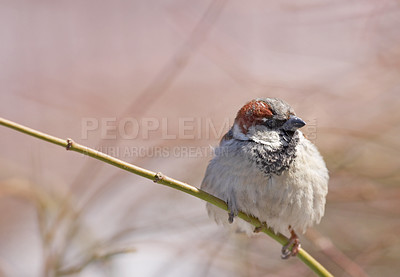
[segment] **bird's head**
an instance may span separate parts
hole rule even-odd
[[[296,132],[296,130],[307,124],[302,119],[296,116],[294,110],[283,100],[276,98],[259,98],[251,101],[246,104],[238,111],[233,128],[233,137],[237,139],[246,140],[259,140],[267,142],[275,137],[277,138],[283,134],[289,138]]]

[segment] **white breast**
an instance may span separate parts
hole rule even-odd
[[[296,158],[292,163],[289,170],[283,172],[281,176],[274,175],[268,176],[259,170],[256,165],[241,154],[223,155],[224,151],[229,151],[229,144],[225,146],[221,155],[217,155],[209,164],[202,185],[202,189],[226,201],[231,193],[235,194],[238,209],[246,213],[254,216],[265,222],[277,232],[286,233],[289,224],[297,231],[304,232],[311,225],[319,222],[324,213],[325,201],[327,192],[328,174],[324,161],[315,146],[300,134],[300,139],[296,149]],[[210,204],[206,204],[209,215],[219,223],[228,225],[228,213]],[[237,217],[231,226],[249,234],[253,233],[254,227]]]

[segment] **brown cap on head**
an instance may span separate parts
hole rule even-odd
[[[244,134],[246,134],[250,126],[263,123],[267,118],[271,118],[273,115],[271,108],[264,100],[256,99],[249,102],[242,107],[238,112],[235,121],[239,126]]]
[[[247,134],[249,129],[251,126],[262,125],[272,129],[282,129],[288,131],[293,131],[305,125],[305,122],[295,116],[295,112],[288,103],[278,98],[259,98],[251,101],[244,105],[239,111],[234,122],[239,126],[242,133]]]

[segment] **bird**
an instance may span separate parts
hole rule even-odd
[[[238,232],[245,232],[250,236],[259,230],[247,222],[237,217],[239,211],[257,218],[276,233],[291,233],[287,244],[282,247],[281,256],[284,259],[297,255],[301,246],[297,232],[304,233],[311,226],[319,223],[324,214],[328,187],[329,174],[325,163],[317,148],[311,141],[307,139],[299,129],[306,125],[306,122],[296,115],[292,107],[286,102],[278,98],[256,98],[245,104],[237,113],[233,125],[220,141],[219,146],[214,149],[214,155],[208,165],[201,185],[201,189],[225,201],[228,207],[228,214],[223,210],[209,203],[206,204],[208,215],[218,223],[229,227]]]

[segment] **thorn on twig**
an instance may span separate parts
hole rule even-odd
[[[256,233],[260,233],[261,232],[263,227],[262,226],[258,226],[254,228],[253,232]]]
[[[74,142],[70,137],[69,139],[68,137],[67,142],[66,150],[70,150],[72,146],[72,145]]]
[[[164,175],[160,172],[159,172],[154,176],[154,180],[152,180],[156,183],[157,183],[163,179],[164,177]]]

